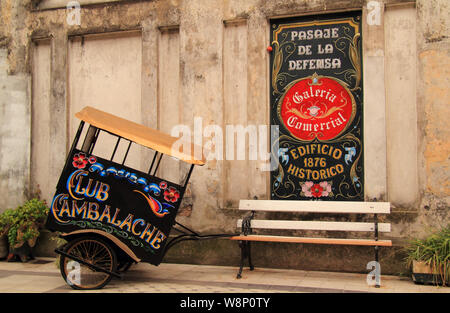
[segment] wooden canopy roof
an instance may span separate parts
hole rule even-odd
[[[178,145],[180,149],[172,149],[175,143],[181,139],[162,132],[125,119],[88,106],[75,114],[76,117],[86,122],[95,127],[109,132],[159,152],[176,158],[188,163],[198,165],[204,165],[206,160],[201,147],[196,147],[202,151],[200,160],[194,156],[195,149],[195,145],[191,143],[185,143],[185,145]],[[184,152],[182,148],[186,146],[190,146],[190,151]]]

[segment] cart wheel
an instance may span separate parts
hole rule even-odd
[[[111,272],[115,272],[117,265],[117,259],[116,254],[109,244],[99,238],[91,237],[80,237],[68,243],[65,247],[65,253],[66,253],[82,260],[87,263],[100,267]],[[99,289],[104,287],[112,279],[112,275],[101,271],[97,271],[65,256],[61,254],[60,265],[60,271],[65,281],[74,289]]]

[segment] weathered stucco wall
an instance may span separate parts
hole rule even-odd
[[[450,148],[448,123],[450,91],[449,87],[450,55],[450,21],[448,17],[450,13],[450,4],[446,1],[419,1],[417,5],[418,29],[417,35],[418,45],[418,74],[417,87],[418,120],[419,134],[418,139],[419,155],[418,153],[419,167],[420,205],[418,206],[419,216],[419,223],[427,226],[448,224],[449,218],[450,188],[449,189],[450,175],[449,162]]]
[[[49,203],[50,199],[48,195],[52,193],[59,177],[51,175],[59,170],[61,165],[57,164],[52,165],[46,156],[51,149],[50,138],[50,128],[51,122],[50,115],[51,73],[51,44],[49,40],[37,41],[33,44],[32,55],[32,85],[31,106],[31,161],[30,186],[33,186],[32,193],[39,195]]]
[[[387,180],[390,201],[402,206],[414,206],[417,202],[418,197],[417,152],[417,122],[416,93],[416,13],[414,7],[396,7],[385,11],[386,56],[385,65],[386,65],[385,80],[387,104],[386,109],[387,131],[388,135],[387,146]]]
[[[30,153],[30,72],[27,68],[28,61],[27,49],[28,45],[25,24],[21,20],[28,14],[25,7],[12,1],[2,1],[0,5],[1,20],[0,29],[0,143],[0,189],[3,195],[0,201],[0,206],[2,210],[22,202],[28,197],[29,189],[30,163],[29,159]]]
[[[24,201],[28,197],[28,192],[30,164],[29,160],[30,150],[30,119],[29,96],[30,82],[29,75],[22,73],[11,75],[7,74],[9,66],[7,60],[7,53],[6,49],[0,49],[0,121],[0,145],[1,149],[0,158],[0,189],[3,195],[1,202],[2,209],[13,206]]]
[[[84,90],[80,101],[74,93],[92,78],[71,77],[69,65],[76,60],[71,53],[77,51],[71,42],[76,36],[86,35],[86,48],[91,50],[87,35],[115,32],[136,31],[140,49],[138,64],[141,68],[129,82],[139,82],[137,88],[129,88],[134,103],[132,111],[125,111],[142,123],[167,131],[175,124],[188,124],[193,132],[195,118],[202,118],[202,130],[209,125],[239,124],[244,125],[267,125],[269,120],[268,97],[269,72],[267,48],[269,41],[269,18],[361,10],[364,19],[368,17],[367,1],[295,0],[223,0],[117,1],[113,3],[89,5],[81,8],[80,25],[69,25],[65,8],[41,10],[35,5],[47,1],[23,1],[3,0],[0,5],[2,20],[0,27],[0,101],[1,105],[0,190],[4,196],[0,200],[0,210],[16,205],[37,191],[35,184],[44,176],[58,177],[71,141],[73,111],[96,90]],[[363,24],[364,122],[366,200],[386,200],[392,202],[392,214],[386,219],[393,223],[392,233],[386,236],[392,238],[396,247],[382,250],[381,265],[387,272],[398,273],[402,270],[400,247],[408,236],[424,234],[429,229],[449,222],[449,132],[446,119],[449,115],[449,9],[447,0],[418,1],[382,0],[381,25]],[[201,232],[233,232],[237,215],[236,204],[240,198],[268,199],[268,174],[260,170],[263,162],[250,160],[220,161],[213,160],[194,171],[182,216],[178,221]],[[257,265],[329,270],[363,271],[373,252],[365,248],[283,245],[272,244],[255,248]],[[238,262],[238,248],[228,241],[183,245],[167,255],[167,261],[226,264]],[[120,112],[125,109],[115,101],[109,111]],[[48,150],[29,148],[43,140]],[[36,48],[43,39],[48,42],[46,51]],[[119,74],[112,63],[109,75]],[[51,186],[45,192],[44,198],[51,197]],[[78,65],[89,64],[88,59],[80,59]],[[114,49],[114,41],[102,49]],[[101,55],[102,47],[90,51]],[[127,96],[127,87],[120,93]],[[203,140],[211,138],[210,131]],[[170,169],[167,174],[177,176]],[[81,53],[80,58],[89,58]]]

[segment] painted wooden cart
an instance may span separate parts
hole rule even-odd
[[[195,145],[181,145],[181,147],[191,147],[190,151],[183,152],[183,149],[172,149],[179,139],[158,131],[90,107],[86,107],[75,115],[81,122],[73,142],[57,186],[45,227],[52,231],[57,231],[68,243],[54,251],[60,255],[60,268],[63,279],[74,289],[94,289],[104,287],[114,276],[119,277],[134,263],[143,262],[159,265],[167,251],[177,243],[187,240],[197,240],[231,236],[224,234],[219,234],[203,236],[180,224],[175,219],[191,175],[195,165],[205,165],[205,158],[202,153],[199,159],[194,158]],[[186,178],[180,183],[174,183],[156,176],[164,154],[183,161],[187,165]],[[153,151],[148,172],[138,171],[125,165],[132,144],[143,146]],[[93,154],[94,148],[99,141],[101,132],[106,132],[116,140],[110,159],[103,158]],[[118,146],[125,147],[120,161],[116,162]],[[172,229],[176,230],[180,235],[168,237]],[[87,131],[82,131],[86,123],[90,124]],[[83,142],[79,141],[84,134]]]

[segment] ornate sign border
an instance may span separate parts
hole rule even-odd
[[[272,140],[271,145],[271,157],[278,159],[278,169],[271,173],[271,199],[304,200],[364,201],[364,176],[363,117],[362,67],[361,36],[361,12],[348,12],[324,16],[320,20],[315,17],[290,18],[271,20],[271,42],[272,52],[270,62],[271,70],[270,91],[271,103],[270,118],[271,124],[282,124],[279,138]],[[284,99],[290,88],[300,81],[307,79],[313,79],[328,78],[340,84],[350,96],[352,103],[352,112],[350,120],[338,134],[328,139],[321,139],[314,136],[310,139],[300,138],[291,133],[285,125],[281,116],[281,107]],[[338,67],[328,70],[323,69],[298,71],[295,67],[295,62],[303,62],[309,58],[300,55],[299,45],[305,45],[309,40],[296,41],[291,38],[291,32],[305,30],[305,32],[321,28],[323,31],[334,28],[339,28],[339,36],[333,37],[332,43],[333,57],[342,59],[342,67]],[[324,159],[321,155],[310,155],[315,156],[317,168],[306,169],[307,161],[298,151],[311,151],[319,149],[323,151],[331,151],[334,147],[336,152],[335,158],[327,154]],[[289,71],[287,63],[292,62],[294,70]],[[310,40],[312,47],[319,41]],[[322,163],[327,166],[320,167]]]

